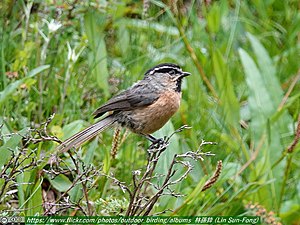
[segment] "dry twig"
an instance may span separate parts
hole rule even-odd
[[[182,197],[183,195],[175,192],[172,188],[175,185],[183,181],[193,169],[192,164],[186,159],[199,160],[204,160],[204,156],[210,156],[215,155],[210,152],[202,152],[202,146],[209,144],[214,144],[216,143],[202,141],[198,150],[194,151],[190,151],[182,154],[175,154],[173,157],[166,174],[153,174],[162,155],[169,145],[171,139],[174,134],[189,128],[188,126],[183,126],[172,134],[156,144],[152,144],[148,149],[149,156],[148,154],[147,164],[144,171],[140,170],[136,170],[132,172],[132,184],[128,185],[126,183],[119,180],[112,175],[103,175],[113,180],[121,189],[125,193],[126,191],[129,195],[129,204],[126,212],[126,216],[148,216],[153,208],[161,196],[166,195],[174,197]],[[216,172],[204,186],[203,191],[211,187],[215,183],[219,176],[221,171],[222,165],[221,161],[219,161]],[[179,174],[178,166],[182,167],[184,170],[183,174]],[[151,188],[154,193],[149,196],[149,188]],[[159,178],[163,181],[159,183],[154,181]]]

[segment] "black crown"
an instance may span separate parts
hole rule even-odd
[[[160,64],[148,70],[145,74],[146,75],[151,75],[155,73],[168,73],[172,71],[175,71],[177,73],[182,73],[182,69],[178,65],[171,63],[163,63],[161,64]]]

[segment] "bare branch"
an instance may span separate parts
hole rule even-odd
[[[171,186],[179,183],[183,181],[193,169],[192,164],[186,159],[191,159],[196,161],[200,160],[204,161],[204,157],[213,156],[215,155],[210,152],[202,152],[202,147],[205,145],[214,145],[214,142],[206,142],[203,139],[199,147],[196,151],[191,151],[181,154],[175,154],[168,168],[167,174],[157,174],[153,175],[162,154],[167,148],[169,146],[170,140],[174,134],[189,128],[187,125],[183,126],[167,137],[154,144],[150,145],[147,151],[149,152],[147,163],[144,170],[136,170],[132,172],[132,179],[133,185],[130,187],[113,176],[104,175],[111,179],[120,187],[123,192],[127,191],[130,195],[130,201],[126,212],[126,216],[138,216],[142,215],[145,216],[149,215],[154,206],[160,197],[164,195],[167,195],[178,198],[183,196],[183,195],[172,190]],[[212,186],[220,174],[222,165],[220,161],[213,177],[206,183],[205,187],[206,189]],[[185,170],[178,175],[179,171],[174,165],[178,165]],[[155,180],[160,177],[163,178],[162,184],[158,184]],[[148,189],[150,187],[155,191],[150,197]],[[177,178],[174,179],[175,174]]]

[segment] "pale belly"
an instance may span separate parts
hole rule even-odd
[[[138,126],[131,130],[136,133],[150,134],[158,130],[165,125],[167,121],[171,118],[178,109],[180,105],[181,93],[176,92],[172,91],[168,91],[163,94],[157,101],[150,105],[142,108],[133,110],[132,115],[134,115],[133,119]]]

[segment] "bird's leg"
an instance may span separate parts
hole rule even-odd
[[[163,138],[156,138],[153,136],[149,134],[142,134],[143,136],[147,138],[151,143],[152,141],[152,144],[155,144],[163,142]]]
[[[163,138],[156,138],[153,136],[149,134],[141,134],[145,137],[150,141],[153,143],[149,146],[149,149],[156,148],[160,146],[161,145],[165,144],[165,139]]]

